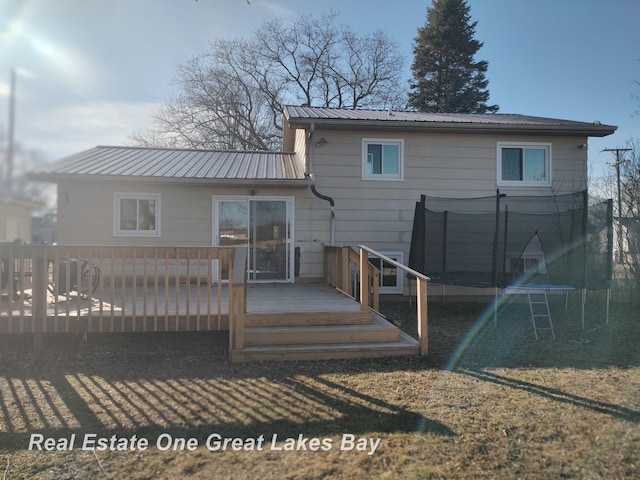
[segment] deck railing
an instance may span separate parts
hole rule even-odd
[[[2,269],[2,280],[0,300],[0,333],[44,333],[75,332],[79,320],[85,321],[90,332],[144,331],[220,330],[228,328],[230,314],[244,315],[245,288],[243,278],[247,267],[240,267],[241,275],[233,261],[242,262],[242,254],[232,247],[78,246],[59,246],[0,244],[0,258]]]
[[[416,279],[417,283],[417,332],[420,352],[420,356],[428,354],[428,319],[427,296],[427,285],[430,278],[370,248],[361,245],[359,246],[360,254],[360,262],[362,275],[365,279],[365,282],[361,282],[361,290],[366,283],[366,279],[369,269],[363,267],[368,265],[369,256],[373,256],[378,258],[382,261],[392,265],[408,274]],[[361,301],[363,308],[367,308],[367,305]],[[367,296],[361,294],[361,298],[367,298]]]
[[[235,250],[232,264],[233,268],[229,275],[229,358],[231,362],[233,351],[244,349],[244,334],[245,324],[246,302],[247,264],[247,249],[243,248],[236,248]]]
[[[417,282],[417,332],[420,351],[420,355],[426,355],[428,351],[428,324],[427,289],[428,277],[366,246],[359,246],[359,252],[350,247],[343,247],[325,246],[325,281],[335,287],[354,297],[360,302],[363,309],[372,308],[377,311],[379,310],[379,270],[369,262],[370,258],[374,257],[401,270],[415,278]]]
[[[359,300],[362,294],[360,269],[361,269],[359,253],[351,247],[347,246],[324,246],[324,277],[325,282],[357,300]],[[379,300],[380,270],[373,264],[367,263],[366,292],[367,300],[366,304],[370,306],[375,310],[379,310]]]

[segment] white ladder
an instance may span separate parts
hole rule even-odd
[[[556,338],[551,317],[547,293],[546,289],[541,289],[539,290],[528,290],[527,292],[534,333],[536,340],[538,339],[538,330],[550,330],[553,341]],[[545,318],[548,322],[548,326],[539,326],[539,322],[542,322]]]

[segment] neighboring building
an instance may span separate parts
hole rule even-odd
[[[621,259],[628,259],[627,255],[640,255],[640,219],[632,217],[622,217],[622,218],[615,216],[613,220],[614,227],[613,231],[614,235],[613,247],[614,251],[614,258],[618,261]],[[619,236],[621,233],[621,239]]]
[[[539,195],[575,192],[587,188],[587,138],[613,134],[615,126],[518,115],[431,114],[410,112],[351,110],[289,106],[284,109],[283,152],[253,152],[186,150],[127,147],[98,147],[66,158],[33,172],[31,178],[58,184],[58,244],[247,245],[250,249],[250,281],[316,281],[323,276],[323,245],[365,245],[407,264],[415,203],[422,194],[447,197],[473,197],[494,195],[497,188],[508,194]],[[402,292],[402,277],[387,267],[383,271],[383,292]]]
[[[33,210],[42,206],[17,194],[5,193],[0,193],[0,241],[5,242],[29,242],[31,239],[31,215]]]

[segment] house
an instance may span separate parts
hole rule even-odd
[[[286,106],[283,112],[283,152],[211,151],[129,147],[96,147],[45,166],[30,175],[34,179],[58,184],[58,244],[115,245],[245,245],[249,247],[249,282],[315,282],[323,277],[323,245],[366,245],[403,264],[407,263],[415,203],[422,193],[433,196],[470,197],[494,195],[497,188],[508,194],[537,195],[575,192],[586,188],[588,138],[611,135],[617,128],[611,125],[507,114],[440,114]],[[407,290],[401,274],[388,264],[382,267],[381,292],[400,293]]]
[[[31,239],[31,216],[33,210],[42,206],[38,203],[19,195],[12,193],[0,193],[0,241],[5,242],[29,242]]]

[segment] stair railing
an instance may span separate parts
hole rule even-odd
[[[390,264],[410,275],[416,278],[417,284],[417,327],[420,355],[426,355],[428,352],[428,319],[427,296],[427,285],[430,278],[366,246],[359,245],[360,284],[360,302],[363,309],[369,308],[368,300],[369,276],[369,256],[373,256],[378,258],[383,262]]]

